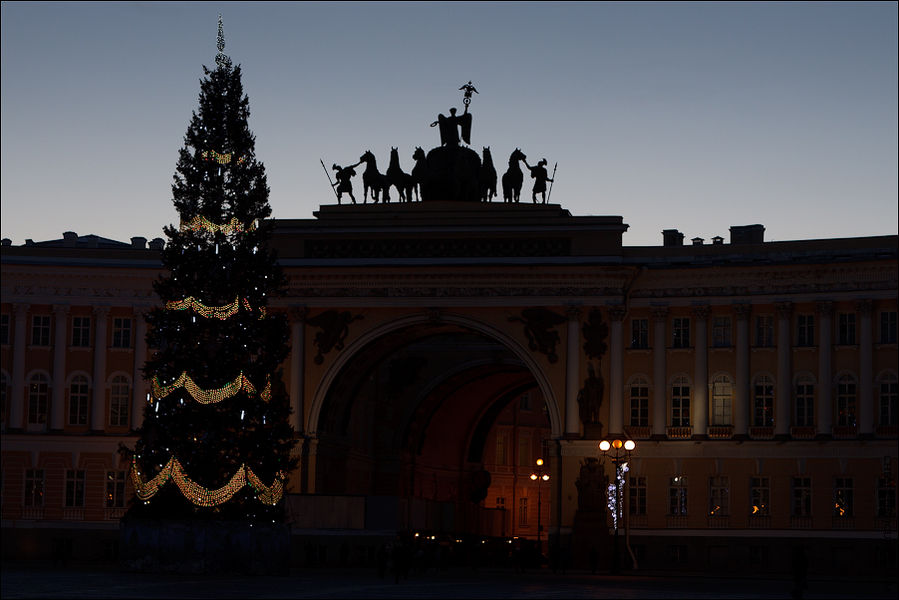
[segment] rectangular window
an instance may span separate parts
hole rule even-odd
[[[880,335],[879,342],[882,344],[897,344],[897,311],[884,311],[879,314],[880,326]]]
[[[43,507],[44,485],[44,469],[26,469],[25,474],[24,506],[29,507]]]
[[[649,331],[649,323],[648,319],[632,319],[631,323],[632,325],[631,348],[640,349],[645,349],[649,347],[648,337]]]
[[[712,322],[712,343],[713,347],[720,348],[730,347],[732,344],[732,319],[728,316],[715,316]]]
[[[815,316],[811,314],[801,314],[797,316],[797,332],[796,345],[802,347],[810,347],[815,345]]]
[[[713,381],[712,386],[711,413],[711,425],[716,426],[728,426],[733,424],[732,411],[733,385],[731,381],[722,377]]]
[[[672,324],[672,332],[673,336],[672,341],[672,346],[675,348],[690,348],[690,319],[686,317],[674,317]]]
[[[799,427],[810,427],[814,426],[814,406],[815,402],[814,383],[809,380],[798,381],[795,387],[795,419],[794,424]]]
[[[648,408],[649,400],[648,385],[643,382],[637,383],[630,386],[630,426],[640,427],[644,427],[648,426]]]
[[[113,319],[113,332],[112,347],[117,348],[130,348],[131,344],[132,318],[121,318],[117,317]]]
[[[755,346],[761,348],[774,347],[774,320],[773,316],[767,315],[761,315],[756,317],[755,322]]]
[[[495,460],[497,465],[506,466],[508,463],[506,437],[503,432],[498,432],[496,436],[496,455]]]
[[[714,476],[709,478],[709,516],[724,516],[729,515],[729,479],[725,476]]]
[[[857,398],[856,383],[854,379],[848,376],[844,376],[839,379],[837,385],[837,425],[841,427],[852,427],[856,426],[857,404]]]
[[[669,515],[674,516],[687,516],[687,480],[685,476],[678,475],[671,478],[669,482],[669,492],[668,496],[669,502]]]
[[[879,518],[896,518],[896,483],[892,478],[880,477],[877,484],[877,495],[876,516]]]
[[[2,313],[0,316],[0,344],[5,345],[10,345],[10,315],[6,313]]]
[[[524,527],[528,526],[528,498],[524,497],[519,498],[519,526]]]
[[[833,517],[847,518],[853,516],[853,478],[836,478],[834,485],[834,504]]]
[[[899,425],[899,380],[894,376],[885,379],[879,383],[879,424],[882,426],[895,426]]]
[[[519,438],[518,448],[519,452],[519,466],[530,467],[532,466],[531,456],[532,452],[531,447],[531,438],[528,436],[523,436]]]
[[[85,470],[66,470],[66,477],[65,500],[65,507],[84,507],[85,474]]]
[[[643,476],[633,476],[629,478],[629,510],[631,515],[638,516],[646,515],[647,505],[647,497],[646,478]]]
[[[794,477],[792,480],[792,492],[791,515],[794,517],[811,517],[811,479],[808,477]]]
[[[497,497],[495,501],[495,506],[498,510],[499,509],[505,510],[505,497]]]
[[[520,410],[525,411],[531,411],[531,398],[530,393],[525,392],[521,395],[519,399],[519,406]]]
[[[87,378],[83,376],[77,376],[72,381],[69,388],[69,425],[86,425],[89,402],[89,387]]]
[[[48,380],[42,375],[37,374],[33,377],[29,384],[28,393],[28,425],[42,425],[46,424],[49,404],[49,389]]]
[[[838,316],[838,328],[837,345],[856,345],[856,317],[855,313],[840,313]]]
[[[690,387],[686,384],[680,384],[676,382],[672,387],[671,398],[671,427],[686,427],[690,426]]]
[[[123,508],[125,505],[125,491],[126,471],[107,471],[105,507],[110,508]]]
[[[74,347],[90,347],[90,337],[91,317],[81,317],[77,316],[72,318],[72,338],[71,345]]]
[[[754,386],[753,409],[753,420],[752,425],[755,427],[772,427],[774,424],[774,413],[773,409],[774,395],[774,383],[772,379],[766,376],[758,378]]]
[[[50,324],[51,320],[49,315],[33,315],[32,320],[32,339],[31,343],[33,346],[50,347]]]
[[[128,380],[122,376],[117,376],[111,381],[110,393],[109,425],[121,427],[129,425],[129,411],[131,399],[131,390]]]
[[[768,477],[751,477],[750,484],[750,504],[751,516],[770,516],[770,483]]]

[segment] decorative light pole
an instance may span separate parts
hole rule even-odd
[[[537,537],[538,545],[538,550],[542,553],[541,535],[542,529],[542,521],[541,523],[542,510],[541,481],[547,481],[550,479],[550,475],[543,470],[544,462],[542,458],[538,458],[536,461],[537,468],[530,475],[531,480],[537,482],[538,496],[538,533]]]
[[[619,535],[620,523],[622,516],[622,487],[627,484],[623,479],[627,469],[627,462],[636,445],[633,440],[625,440],[615,439],[611,441],[606,440],[600,441],[599,448],[604,456],[609,456],[615,467],[614,501],[608,507],[614,510],[613,523],[615,530],[615,538],[613,556],[612,575],[618,575],[620,568],[620,556]],[[614,453],[609,455],[610,449]]]

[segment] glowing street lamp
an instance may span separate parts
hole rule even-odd
[[[622,515],[621,486],[626,485],[626,481],[622,481],[624,475],[627,471],[627,463],[631,453],[635,450],[636,444],[633,440],[625,440],[615,439],[611,441],[602,440],[598,446],[604,457],[608,455],[615,466],[615,496],[614,507],[615,513],[614,517],[615,537],[613,559],[612,574],[618,575],[619,571],[620,550],[619,541],[619,526]]]
[[[537,538],[538,544],[538,548],[542,554],[541,538],[542,526],[541,518],[542,514],[541,489],[540,481],[549,481],[550,475],[543,470],[544,462],[542,458],[538,458],[536,461],[537,468],[530,475],[531,480],[537,482],[538,496],[538,534]]]

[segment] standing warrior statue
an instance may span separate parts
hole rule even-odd
[[[463,114],[467,113],[469,105],[471,101],[472,93],[478,93],[470,80],[469,82],[458,89],[464,90],[464,94],[463,103],[465,107]]]

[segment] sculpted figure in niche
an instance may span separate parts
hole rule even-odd
[[[600,409],[603,400],[604,384],[602,377],[595,372],[592,363],[588,363],[588,377],[584,382],[584,386],[578,394],[579,414],[581,421],[586,425],[599,424]]]
[[[608,480],[598,459],[593,457],[587,457],[582,464],[576,484],[578,492],[578,512],[604,512],[606,508]]]

